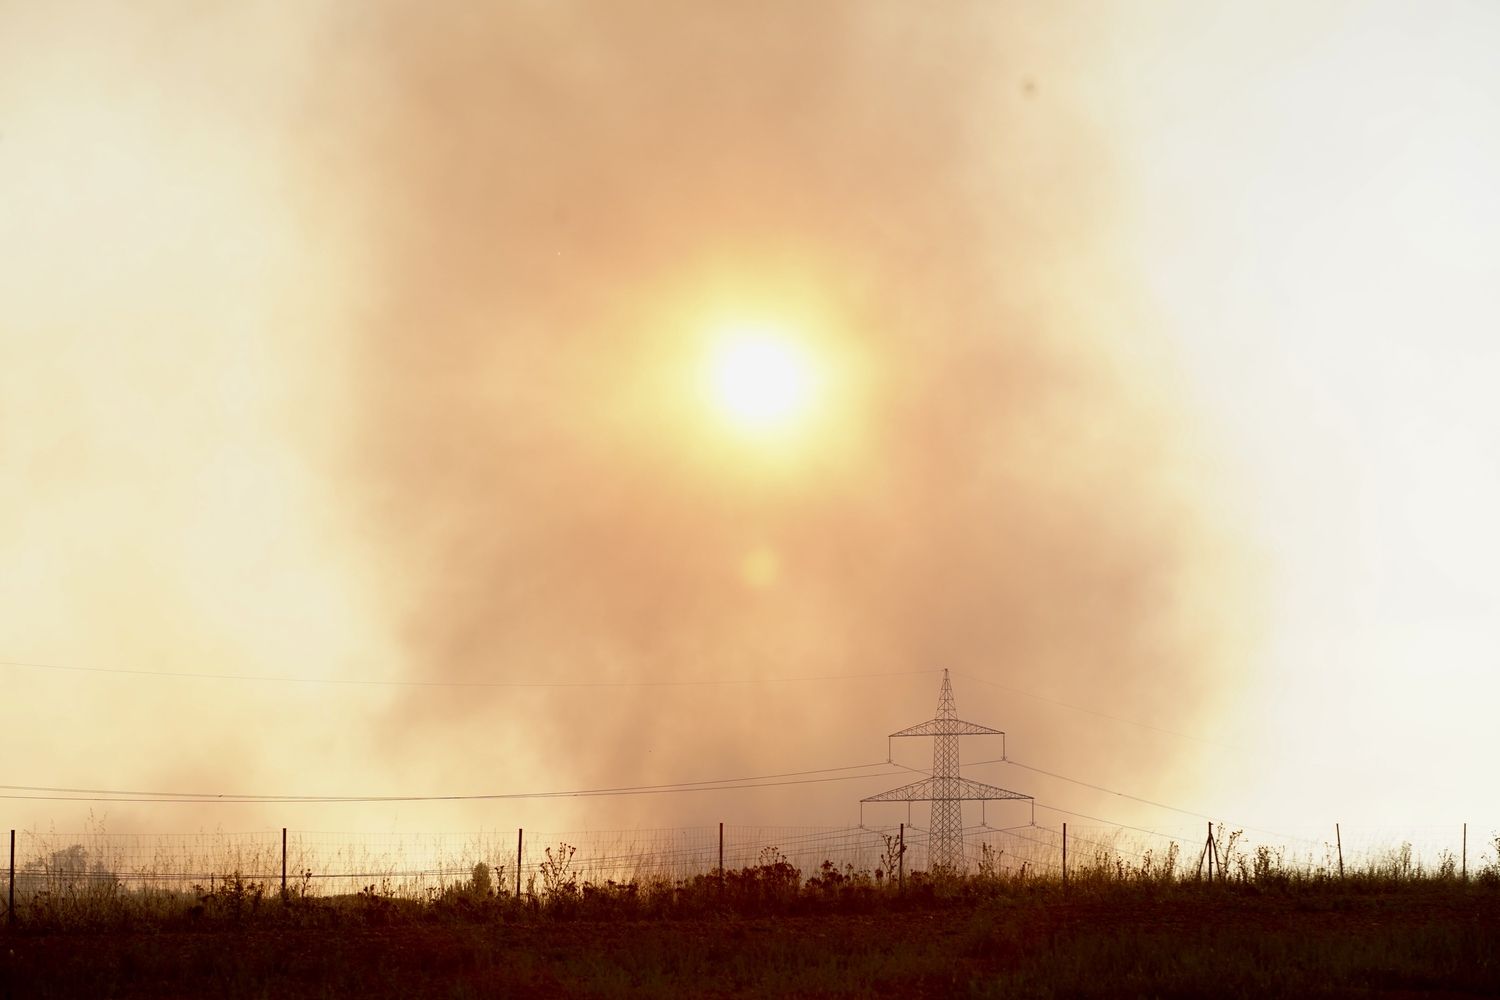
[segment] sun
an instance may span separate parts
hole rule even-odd
[[[790,428],[806,416],[814,401],[819,380],[817,368],[812,358],[797,342],[782,331],[766,327],[736,326],[724,330],[716,340],[709,354],[707,368],[707,387],[711,403],[729,423],[742,431],[760,433]]]

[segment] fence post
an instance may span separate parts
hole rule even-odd
[[[1341,836],[1340,826],[1337,822],[1335,825],[1336,833],[1336,843],[1337,847],[1339,876],[1341,880],[1344,878],[1344,865],[1342,853]]]
[[[15,832],[13,828],[10,832],[8,900],[7,917],[8,924],[13,927],[15,922],[14,909],[15,839]]]
[[[287,900],[287,828],[283,828],[281,842],[281,897],[284,905]]]
[[[1467,823],[1464,821],[1462,829],[1462,880],[1467,882]]]
[[[523,829],[518,827],[517,854],[516,877],[516,897],[519,902],[521,891],[521,875],[522,861],[523,839]]]
[[[1062,882],[1064,889],[1067,885],[1067,824],[1063,821],[1062,828]]]
[[[718,878],[720,891],[722,892],[725,880],[724,859],[724,825],[722,821],[719,823],[718,840]]]
[[[904,836],[904,823],[901,823],[898,830],[898,887],[899,891],[904,892],[904,857],[905,853]]]

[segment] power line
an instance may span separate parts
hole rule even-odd
[[[1011,759],[1000,761],[988,761],[979,763],[990,763],[1001,762],[1098,791],[1196,818],[1211,821],[1214,817],[1136,796],[1024,764]]]
[[[763,788],[889,776],[898,772],[890,770],[869,773],[816,778],[805,778],[810,775],[890,766],[886,761],[858,765],[765,775],[652,785],[520,793],[490,793],[445,795],[347,796],[254,795],[227,793],[159,792],[124,790],[65,788],[42,786],[0,785],[6,792],[40,792],[57,794],[0,794],[0,799],[11,800],[151,803],[205,803],[209,802],[255,804],[354,803],[449,801],[479,801],[657,794]]]
[[[787,683],[913,676],[935,673],[935,670],[922,670],[768,677],[567,681],[485,681],[354,678],[326,678],[302,676],[213,673],[72,665],[18,660],[0,660],[0,666],[7,667],[79,673],[183,679],[302,684],[413,688],[506,689],[545,689],[748,685],[762,683]]]
[[[1004,760],[1005,763],[1054,778],[1165,810],[1212,822],[1223,822],[1223,819],[1169,805],[1080,780],[1011,760]],[[1246,830],[1282,838],[1286,840],[1299,840],[1308,841],[1308,838],[1296,836],[1241,824],[1235,824]],[[982,762],[980,763],[992,763],[996,761]]]
[[[1148,799],[1021,763],[1008,758],[994,758],[987,760],[973,762],[973,766],[1000,763],[1009,764],[1057,779],[1144,804],[1211,822],[1227,822],[1222,819]],[[1082,818],[1160,836],[1170,836],[1135,827],[1052,807],[1044,807],[1056,812],[1062,812]],[[1314,842],[1307,838],[1277,832],[1242,824],[1236,824],[1243,829],[1284,839]],[[894,762],[895,766],[919,773],[928,773],[920,769]],[[1036,802],[1037,806],[1042,807],[1042,803]]]
[[[938,673],[937,669],[792,676],[627,680],[538,681],[432,680],[369,678],[338,678],[160,670],[63,664],[23,660],[0,660],[0,667],[20,668],[75,673],[179,679],[368,687],[448,689],[565,689],[750,685],[764,683],[794,683],[917,676]],[[1244,753],[1242,748],[1088,708],[989,680],[981,676],[961,671],[952,671],[957,675],[1030,699],[1182,739]]]
[[[986,679],[978,675],[966,672],[954,671],[958,675],[995,688],[1045,703],[1182,739],[1243,753],[1250,753],[1246,749],[1232,745],[1103,712],[1083,706],[1040,695]]]
[[[1047,805],[1037,800],[1036,806],[1047,810],[1096,822],[1109,826],[1133,831],[1182,843],[1197,845],[1198,841],[1127,824]]]
[[[370,796],[303,796],[283,794],[273,795],[242,793],[219,793],[81,788],[48,786],[0,785],[0,789],[23,791],[83,794],[126,795],[191,799],[229,799],[291,801],[305,800],[315,801],[368,800]],[[539,795],[564,795],[663,789],[690,786],[716,785],[728,782],[743,782],[794,777],[884,766],[886,761],[866,764],[788,772],[767,775],[668,783],[654,785],[632,786],[564,792],[533,793]]]

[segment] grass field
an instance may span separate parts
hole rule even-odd
[[[1500,889],[1491,878],[1467,882],[1453,878],[1243,879],[1212,885],[1178,879],[1079,879],[1067,887],[1049,880],[909,879],[905,892],[826,870],[807,880],[793,869],[767,865],[669,885],[554,886],[551,896],[523,898],[463,889],[423,902],[369,892],[337,898],[280,900],[233,883],[180,905],[116,909],[110,918],[42,920],[43,912],[1,936],[6,997],[653,996],[1337,997],[1500,996]]]

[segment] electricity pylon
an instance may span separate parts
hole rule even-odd
[[[931,869],[960,874],[965,868],[962,801],[1022,800],[1033,801],[1031,796],[963,778],[960,772],[959,737],[970,735],[1005,735],[1001,731],[957,718],[951,682],[945,668],[936,718],[891,734],[892,737],[934,736],[932,777],[866,798],[861,802],[928,801],[932,802],[929,841],[929,864]]]

